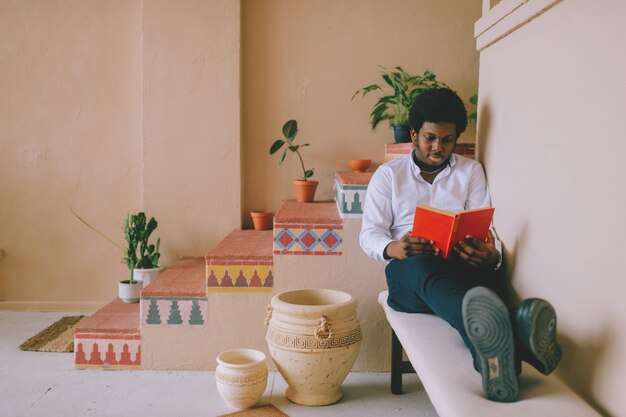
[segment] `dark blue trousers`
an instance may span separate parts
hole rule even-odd
[[[476,286],[486,286],[497,292],[498,274],[494,271],[477,268],[468,265],[458,258],[451,256],[447,261],[431,255],[416,255],[403,260],[392,260],[387,266],[385,270],[389,294],[388,305],[396,311],[411,313],[428,313],[437,315],[446,321],[459,332],[462,338],[474,357],[474,349],[465,332],[462,315],[462,303],[465,293],[470,289]]]

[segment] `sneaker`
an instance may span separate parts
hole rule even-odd
[[[517,376],[515,368],[515,351],[513,333],[508,310],[500,298],[490,289],[483,287],[475,287],[468,291],[464,297],[462,307],[464,326],[469,339],[474,346],[477,364],[482,377],[482,381],[485,397],[491,400],[501,402],[512,402],[517,400],[519,392]]]
[[[555,310],[550,303],[545,300],[536,298],[532,298],[523,301],[517,309],[515,316],[517,334],[523,348],[522,359],[530,364],[543,374],[548,375],[556,368],[562,357],[562,350],[557,340],[556,329],[557,322]]]

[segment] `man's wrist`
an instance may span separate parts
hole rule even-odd
[[[391,243],[391,242],[384,248],[383,253],[383,258],[386,260],[390,260],[394,259],[393,257],[389,256],[388,251],[387,253],[388,248]]]

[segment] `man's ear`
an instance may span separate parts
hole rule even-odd
[[[417,133],[411,126],[410,131],[410,137],[412,142],[416,142],[417,138]]]

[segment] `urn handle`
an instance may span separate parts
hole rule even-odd
[[[326,340],[330,339],[332,336],[332,329],[330,325],[327,320],[326,316],[321,316],[319,320],[319,325],[314,334],[315,337],[318,342],[320,342],[325,339]],[[321,332],[322,333],[326,333],[328,334],[324,337],[320,337]]]
[[[266,316],[264,322],[264,323],[266,327],[269,326],[269,323],[272,317],[272,315],[273,309],[271,305],[268,305],[266,308]]]

